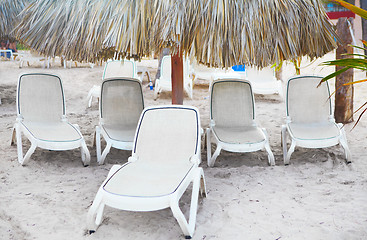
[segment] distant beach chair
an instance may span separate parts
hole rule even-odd
[[[217,157],[222,149],[232,152],[252,152],[265,149],[268,154],[268,161],[270,165],[275,165],[274,156],[270,148],[268,135],[265,129],[257,126],[255,119],[255,104],[250,81],[238,79],[218,79],[213,81],[210,92],[210,123],[207,129],[207,158],[209,167],[213,167]],[[211,155],[211,134],[214,135],[217,147],[213,155]]]
[[[14,59],[12,50],[8,49],[4,50],[5,49],[0,49],[0,57],[2,57],[4,59],[10,60]]]
[[[64,93],[61,80],[58,76],[50,74],[33,73],[29,74],[24,74],[19,77],[17,92],[17,119],[13,130],[12,141],[13,145],[17,141],[18,158],[19,164],[25,165],[37,147],[50,150],[69,150],[81,147],[81,155],[84,166],[89,165],[90,160],[90,156],[89,152],[79,128],[76,124],[70,124],[66,118]],[[22,133],[26,136],[31,143],[31,147],[23,158],[22,139]]]
[[[104,70],[102,77],[102,81],[105,79],[110,78],[123,77],[140,79],[138,80],[142,81],[142,77],[138,76],[137,68],[135,62],[131,60],[123,59],[125,60],[113,60],[107,61]],[[101,88],[99,85],[94,85],[90,90],[87,97],[88,101],[88,107],[91,107],[92,102],[94,97],[98,99],[100,98]]]
[[[28,67],[32,64],[36,62],[38,62],[41,64],[42,68],[50,68],[50,58],[46,56],[44,56],[35,51],[32,50],[28,53],[24,53],[20,55],[19,68],[21,68],[23,67],[23,63],[26,62]]]
[[[155,80],[154,95],[154,99],[158,99],[158,94],[162,92],[163,91],[172,91],[171,69],[171,56],[167,56],[162,57],[160,76],[160,78]],[[190,77],[189,68],[189,64],[188,60],[184,60],[183,72],[184,90],[192,100],[193,94],[193,82],[191,78]]]
[[[95,143],[96,143],[97,160],[99,164],[103,164],[107,154],[109,153],[111,147],[123,150],[131,150],[133,146],[134,136],[137,125],[140,115],[144,108],[144,102],[141,83],[140,80],[131,78],[115,78],[108,78],[103,81],[101,91],[100,108],[99,106],[100,117],[99,126],[96,127]],[[101,133],[107,144],[101,156]]]
[[[256,94],[278,94],[283,97],[282,81],[278,80],[275,75],[275,71],[274,68],[268,67],[266,67],[262,69],[257,69],[253,67],[246,67],[245,73],[246,75],[246,79],[247,79],[251,82],[253,91]]]
[[[296,146],[307,148],[321,148],[333,146],[339,144],[344,148],[347,162],[351,162],[351,157],[344,129],[341,124],[336,124],[332,111],[329,87],[327,82],[323,83],[317,87],[322,78],[317,76],[297,76],[289,79],[287,83],[286,102],[286,123],[282,127],[282,140],[284,164],[289,164],[290,158]],[[288,133],[291,139],[291,145],[287,153],[287,137],[286,133]]]
[[[189,238],[193,235],[195,227],[199,192],[206,196],[204,173],[201,167],[197,167],[200,163],[200,122],[198,109],[189,106],[177,105],[147,107],[142,113],[139,121],[135,136],[132,154],[127,163],[123,165],[113,165],[106,179],[101,185],[89,210],[87,220],[89,232],[93,233],[103,220],[103,212],[105,205],[122,210],[131,211],[154,211],[170,207],[184,234]],[[179,207],[179,200],[192,181],[193,182],[189,220],[188,222]]]

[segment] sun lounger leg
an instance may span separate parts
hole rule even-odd
[[[206,197],[207,196],[206,187],[206,183],[203,170],[204,169],[200,168],[200,193],[202,197]]]
[[[98,227],[101,224],[103,215],[104,205],[102,202],[102,193],[100,188],[94,200],[92,205],[89,210],[87,216],[87,222],[88,226],[87,226],[90,233],[93,233]]]
[[[171,205],[171,209],[172,211],[174,216],[178,222],[186,238],[187,239],[191,238],[193,235],[195,228],[197,212],[198,202],[199,193],[201,186],[201,182],[204,177],[202,169],[200,168],[195,174],[195,176],[193,182],[192,194],[191,199],[190,212],[189,221],[187,222],[185,217],[181,210],[180,209],[178,203],[178,199],[172,198]]]
[[[344,128],[342,128],[342,124],[338,124],[339,127],[341,132],[340,140],[339,141],[341,145],[344,149],[345,154],[346,158],[346,163],[351,163],[351,154],[348,146],[345,132]]]
[[[158,88],[160,88],[159,83],[159,79],[157,79],[155,80],[154,93],[154,99],[155,101],[158,97],[158,94],[160,89]]]
[[[101,142],[100,127],[98,126],[96,126],[95,139],[96,144],[96,148],[97,162],[100,163],[101,161]]]
[[[286,133],[287,129],[285,125],[282,125],[281,134],[281,143],[283,150],[283,159],[284,163],[286,163],[287,151],[287,137]]]
[[[285,165],[289,165],[291,155],[294,151],[295,150],[296,142],[292,139],[291,145],[286,156],[286,158],[284,162]]]
[[[88,166],[90,163],[90,154],[85,142],[83,138],[83,141],[81,143],[81,153],[82,161],[84,166]]]
[[[215,163],[216,159],[219,155],[221,151],[222,148],[221,147],[219,143],[217,143],[217,147],[208,164],[210,167],[213,167]]]
[[[268,163],[270,166],[274,166],[275,164],[274,156],[272,152],[270,147],[268,134],[265,128],[262,128],[262,130],[265,136],[265,141],[266,139],[265,145],[264,147],[268,154]]]
[[[31,146],[24,157],[23,156],[22,139],[20,127],[18,123],[16,123],[14,127],[16,132],[17,146],[18,157],[18,161],[21,165],[25,165],[28,161],[30,157],[33,153],[38,145],[33,142],[31,142]]]
[[[81,155],[82,161],[84,166],[88,166],[90,163],[90,154],[85,142],[84,137],[81,142],[80,149],[81,147]],[[74,124],[72,125],[76,127],[80,134],[81,136],[80,129],[80,128],[78,124]]]
[[[108,141],[107,145],[102,154],[99,164],[104,164],[105,159],[108,153],[109,153],[112,146],[113,145],[109,142]]]
[[[274,166],[275,164],[274,156],[272,152],[268,141],[265,144],[265,150],[267,151],[268,155],[268,163],[270,166]]]
[[[15,124],[12,130],[11,147],[12,146],[16,143],[16,127]]]
[[[209,167],[210,158],[211,160],[211,141],[210,128],[207,128],[206,131],[206,137],[207,153],[207,161]]]

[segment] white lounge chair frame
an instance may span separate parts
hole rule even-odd
[[[261,69],[257,69],[250,67],[246,67],[245,73],[247,81],[248,79],[252,84],[253,92],[256,94],[279,94],[283,98],[283,94],[282,81],[278,80],[276,77],[274,68],[268,67]]]
[[[323,148],[333,146],[339,144],[344,148],[347,163],[351,162],[351,154],[348,145],[343,125],[335,123],[335,120],[332,111],[330,92],[328,82],[323,83],[317,88],[318,83],[322,80],[322,77],[316,76],[301,75],[301,76],[292,77],[287,81],[286,104],[286,123],[282,127],[282,141],[284,164],[288,165],[292,154],[297,146],[305,148]],[[291,100],[289,98],[290,89],[289,84],[295,81],[307,81],[311,83],[306,87],[302,88],[303,92],[309,93],[310,98],[317,98],[314,96],[320,95],[325,97],[324,101],[322,100],[312,105],[313,108],[321,110],[323,115],[324,115],[322,119],[313,120],[312,122],[299,123],[305,126],[316,126],[322,124],[329,124],[329,126],[336,129],[339,133],[332,137],[325,138],[303,139],[293,133],[291,125],[290,124],[295,122],[292,115],[289,110],[289,104]],[[289,150],[287,152],[287,132],[290,137],[291,143]],[[303,109],[308,106],[298,106],[299,109]],[[310,100],[308,99],[304,99],[303,102]],[[297,94],[301,94],[298,91]]]
[[[111,147],[116,148],[122,150],[132,150],[133,144],[134,139],[132,137],[130,141],[121,141],[110,137],[109,131],[105,127],[107,121],[104,117],[103,104],[117,104],[124,109],[124,106],[120,106],[125,104],[125,108],[128,109],[131,105],[136,104],[139,106],[134,113],[136,113],[131,118],[136,118],[136,122],[135,126],[131,130],[135,132],[136,127],[138,123],[139,117],[144,108],[144,101],[141,84],[140,80],[131,78],[110,78],[103,81],[100,94],[101,98],[99,104],[99,111],[100,115],[99,126],[96,126],[95,138],[97,158],[97,162],[100,164],[104,164],[105,159],[111,148]],[[141,99],[141,102],[135,102],[136,99],[130,99],[128,95],[124,95],[121,90],[118,103],[115,102],[117,101],[105,103],[104,100],[104,93],[109,84],[113,84],[114,82],[118,82],[135,83],[135,88],[137,88],[135,93],[137,98]],[[107,144],[102,154],[101,153],[101,134],[105,140]],[[129,116],[133,114],[127,111],[122,113],[120,112],[116,112],[117,115],[125,115]],[[124,126],[126,128],[133,126]],[[138,95],[136,92],[140,92]]]
[[[64,150],[69,150],[77,148],[81,148],[81,155],[82,161],[84,166],[88,166],[90,162],[90,154],[83,137],[79,129],[79,126],[75,124],[70,124],[66,118],[64,93],[61,80],[58,76],[50,74],[36,73],[29,74],[24,74],[20,75],[18,82],[17,91],[17,97],[16,101],[17,107],[17,117],[16,122],[13,129],[11,145],[13,145],[16,139],[18,155],[18,160],[21,165],[25,165],[26,164],[37,147],[44,149],[51,150],[59,151]],[[28,123],[24,123],[29,119],[24,119],[23,112],[21,108],[22,103],[21,102],[22,79],[29,77],[43,77],[54,78],[53,80],[59,82],[62,99],[61,97],[62,105],[61,113],[57,113],[60,117],[59,121],[56,122],[68,124],[71,129],[72,127],[79,136],[79,138],[71,141],[58,141],[47,139],[42,139],[35,137],[37,136],[26,127]],[[31,143],[31,146],[23,158],[22,136],[22,132]],[[47,122],[41,122],[41,124],[47,124]],[[34,96],[38,93],[34,92]],[[35,106],[36,108],[43,106]],[[46,101],[48,99],[43,99]]]
[[[158,99],[158,94],[162,92],[163,91],[172,91],[171,69],[171,56],[166,56],[162,57],[161,68],[161,74],[160,78],[155,80],[154,95],[154,99]],[[183,72],[184,89],[188,95],[191,100],[193,97],[193,82],[189,75],[189,61],[185,59],[184,61]]]
[[[207,147],[207,159],[209,167],[213,167],[217,157],[218,157],[222,149],[227,151],[234,152],[252,152],[265,149],[268,154],[268,161],[269,165],[275,165],[274,155],[273,154],[270,147],[269,140],[267,132],[265,128],[258,128],[256,123],[255,114],[255,103],[250,81],[239,79],[218,79],[214,80],[210,87],[210,122],[209,127],[206,131]],[[213,96],[213,91],[216,85],[222,84],[226,84],[228,83],[235,83],[244,84],[248,86],[248,92],[244,92],[243,95],[250,94],[252,105],[251,107],[252,111],[252,122],[251,127],[255,127],[261,130],[261,132],[263,139],[262,141],[250,143],[231,143],[225,142],[220,139],[216,133],[214,128],[216,123],[214,118],[213,120],[213,114],[212,107],[214,95]],[[211,149],[211,135],[215,136],[215,141],[217,146],[215,151],[212,156]],[[234,106],[237,102],[233,102]]]
[[[102,77],[102,81],[108,78],[125,77],[138,79],[141,83],[142,82],[143,76],[139,77],[138,72],[135,61],[125,59],[123,60],[111,60],[107,61],[104,70]],[[100,99],[101,87],[98,85],[94,85],[90,90],[87,97],[88,101],[88,107],[91,107],[93,99],[94,98]],[[118,70],[114,69],[114,67],[118,67]],[[148,73],[148,77],[150,77],[149,75]]]
[[[136,132],[132,154],[127,163],[123,165],[114,165],[109,172],[108,176],[99,189],[92,205],[89,210],[87,219],[89,232],[93,233],[101,223],[103,219],[103,212],[105,205],[122,210],[131,211],[154,211],[167,208],[171,208],[173,215],[177,220],[186,238],[192,238],[195,227],[199,192],[206,197],[206,192],[204,174],[202,168],[198,167],[200,163],[200,126],[199,111],[194,107],[179,105],[167,105],[147,108],[142,112]],[[190,167],[186,175],[186,170],[184,170],[185,175],[173,192],[157,196],[131,196],[113,193],[104,189],[105,185],[115,177],[121,169],[126,172],[125,168],[134,168],[139,161],[143,161],[146,163],[162,165],[177,166],[176,164],[183,164]],[[182,114],[178,116],[188,116],[190,122],[196,121],[196,126],[187,128],[178,134],[186,134],[188,128],[191,135],[196,138],[189,145],[190,150],[193,146],[192,155],[186,162],[178,161],[168,156],[162,157],[170,159],[154,159],[154,163],[150,160],[139,158],[139,154],[149,156],[150,150],[144,153],[144,149],[149,148],[145,143],[152,138],[144,139],[141,135],[145,135],[149,132],[155,130],[150,128],[159,125],[161,129],[171,122],[180,123],[181,118],[177,117],[177,113]],[[188,222],[179,207],[179,200],[190,184],[193,181],[189,221]],[[182,144],[178,136],[167,134],[171,136],[160,136],[156,139],[169,137],[169,141],[173,144]],[[150,122],[154,117],[148,118],[149,114],[155,116],[164,116],[155,122]],[[171,149],[171,146],[161,146],[164,154],[166,148]],[[145,146],[139,146],[139,141],[143,142]],[[165,174],[160,177],[164,180]],[[148,186],[148,190],[151,188],[155,186]],[[186,154],[191,155],[191,151]],[[150,172],[154,170],[149,168]],[[145,118],[149,119],[144,122]],[[190,130],[197,131],[195,133]],[[181,166],[177,169],[181,170]],[[131,184],[135,186],[133,181]]]

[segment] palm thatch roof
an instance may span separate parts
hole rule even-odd
[[[0,0],[0,38],[14,38],[13,34],[11,34],[17,24],[18,19],[17,17],[18,15],[25,7],[28,4],[29,0]]]
[[[90,0],[37,0],[21,13],[22,21],[16,31],[17,37],[34,49],[49,56],[62,55],[69,59],[91,61],[98,59],[109,58],[118,53],[120,57],[130,57],[139,58],[150,55],[154,52],[158,52],[165,47],[171,48],[173,52],[179,49],[185,54],[195,58],[198,62],[211,66],[216,66],[226,67],[241,63],[262,67],[285,60],[295,59],[300,56],[320,57],[336,47],[334,32],[320,0],[187,0],[183,1],[169,0],[164,1],[148,0],[112,0],[108,1]]]

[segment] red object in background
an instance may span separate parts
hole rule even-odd
[[[349,11],[338,11],[334,12],[327,12],[327,17],[328,15],[329,19],[338,19],[342,17],[346,17],[348,18],[350,17],[355,18],[355,14],[353,12]]]

